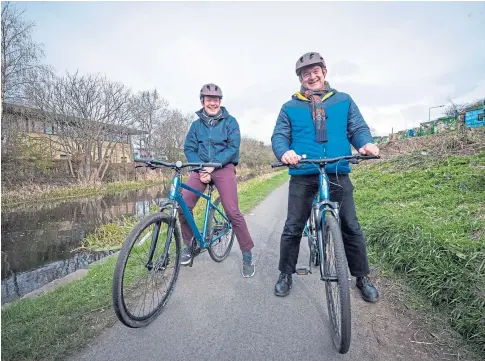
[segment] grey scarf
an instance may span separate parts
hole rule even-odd
[[[221,119],[222,119],[223,114],[222,107],[217,114],[213,116],[208,115],[205,111],[205,109],[202,109],[200,113],[201,119],[206,122],[209,126],[212,126],[216,124]]]

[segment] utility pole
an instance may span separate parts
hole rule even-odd
[[[440,108],[446,106],[444,105],[440,105],[438,106],[434,106],[429,108],[429,122],[430,120],[430,113],[431,109],[436,108]]]

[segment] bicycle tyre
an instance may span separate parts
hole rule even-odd
[[[126,238],[121,249],[115,268],[114,273],[112,287],[113,306],[118,319],[126,326],[132,328],[138,328],[146,326],[159,316],[170,297],[174,289],[178,276],[180,268],[181,239],[179,230],[174,220],[174,225],[170,227],[171,219],[169,215],[162,213],[156,213],[147,216],[140,221],[133,229]],[[125,275],[126,266],[131,252],[139,236],[152,225],[159,223],[164,223],[168,225],[167,236],[173,229],[172,238],[169,244],[171,246],[175,241],[175,256],[173,273],[168,285],[168,288],[162,298],[151,313],[143,317],[135,317],[127,308],[124,292],[124,287],[123,283]],[[166,237],[160,238],[156,241],[166,243]],[[166,268],[166,265],[161,266]]]
[[[336,303],[332,291],[332,284],[336,283],[328,280],[325,281],[326,296],[328,311],[333,333],[333,342],[339,353],[343,354],[347,353],[350,347],[351,335],[351,310],[348,271],[347,261],[341,232],[339,223],[332,213],[327,213],[325,219],[324,228],[325,226],[325,240],[321,234],[319,238],[325,242],[324,261],[320,268],[322,274],[326,276],[336,276],[330,273],[328,256],[327,252],[331,252],[333,247],[336,266],[336,270],[338,294],[339,298],[340,314],[336,314]]]
[[[227,235],[224,236],[214,243],[211,244],[208,248],[208,252],[211,258],[216,262],[221,262],[227,258],[231,250],[232,246],[234,242],[235,234],[233,229],[231,225],[231,229],[229,231],[229,241],[226,247],[221,249],[223,250],[218,254],[213,247],[221,244],[220,240],[225,238]],[[214,209],[216,208],[211,208],[209,215],[208,226],[207,230],[208,234],[212,234],[215,218],[217,215],[221,218],[219,213]],[[219,196],[214,202],[215,207],[219,208],[221,200]]]

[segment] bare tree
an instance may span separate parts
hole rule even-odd
[[[1,24],[1,101],[14,102],[22,102],[24,99],[23,91],[31,76],[33,74],[39,71],[50,71],[50,67],[40,64],[40,60],[44,57],[43,45],[35,43],[32,39],[32,32],[35,25],[33,22],[27,22],[22,18],[25,11],[21,11],[9,2],[2,3]]]
[[[166,119],[169,112],[169,102],[160,97],[158,92],[155,88],[153,91],[142,91],[133,97],[130,108],[136,128],[146,132],[145,134],[134,137],[133,141],[140,150],[145,150],[151,153],[154,153],[154,137],[157,137],[153,130],[159,128],[161,123]]]
[[[71,173],[81,181],[94,183],[102,180],[111,161],[112,156],[117,144],[121,142],[128,143],[129,137],[129,127],[133,124],[130,106],[132,94],[124,85],[110,81],[101,75],[82,75],[69,73],[63,77],[38,77],[35,82],[29,83],[26,93],[31,105],[41,110],[45,123],[52,127],[52,133],[56,136],[50,137],[57,149],[67,155]]]
[[[459,104],[455,104],[451,99],[447,99],[451,104],[445,108],[445,115],[457,117],[459,113],[463,110],[464,110],[478,106],[484,105],[485,103],[485,98],[483,98],[471,102],[469,103]]]
[[[267,170],[269,164],[275,160],[274,155],[272,149],[270,145],[265,145],[264,142],[251,138],[243,136],[241,140],[240,153],[240,163],[254,170]]]
[[[157,154],[165,156],[170,161],[185,160],[185,156],[183,150],[185,139],[193,119],[193,115],[182,113],[179,109],[169,110],[164,121],[158,124],[158,126],[154,128],[153,139],[153,146],[157,153]]]

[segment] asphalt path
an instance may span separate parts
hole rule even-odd
[[[130,329],[118,322],[108,329],[70,360],[130,361],[139,360],[279,360],[386,360],[434,360],[433,356],[417,344],[409,341],[414,332],[409,326],[409,318],[395,312],[385,298],[385,290],[381,290],[381,301],[375,304],[366,303],[360,298],[353,278],[351,289],[352,319],[352,338],[350,350],[346,355],[338,355],[332,343],[323,282],[319,280],[318,273],[302,276],[293,275],[293,289],[289,296],[282,298],[273,295],[274,285],[278,277],[279,242],[286,215],[288,182],[274,191],[261,203],[245,216],[255,244],[256,275],[248,279],[242,277],[240,271],[242,257],[236,241],[229,256],[223,263],[214,263],[206,252],[197,257],[192,268],[182,267],[174,292],[161,315],[149,326],[139,329]],[[299,264],[304,267],[308,261],[308,249],[306,239],[302,239]]]

